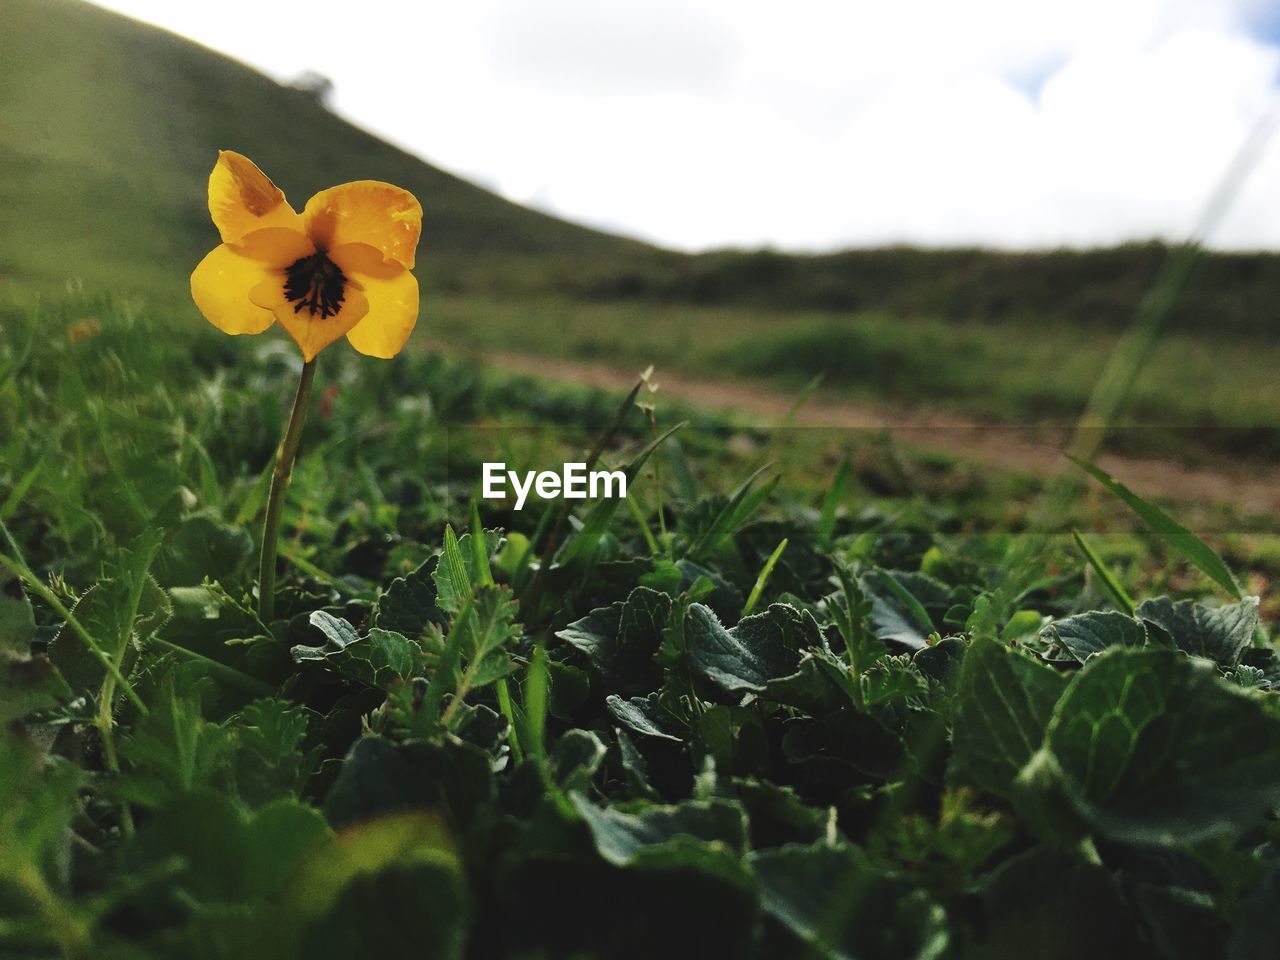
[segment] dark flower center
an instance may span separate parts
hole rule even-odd
[[[311,316],[326,319],[337,314],[342,306],[347,279],[338,266],[331,261],[323,252],[317,252],[306,257],[300,258],[286,268],[286,279],[284,293],[287,300],[294,304],[294,312],[299,313],[305,309]]]

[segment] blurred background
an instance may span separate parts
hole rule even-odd
[[[937,446],[968,449],[972,423],[1071,427],[1100,395],[1112,451],[1165,463],[1175,460],[1228,473],[1222,492],[1279,459],[1280,147],[1272,138],[1280,73],[1280,7],[1268,0],[905,3],[765,2],[570,0],[434,3],[225,0],[215,6],[144,0],[0,0],[0,295],[20,305],[72,285],[132,298],[185,324],[199,320],[185,289],[190,269],[214,242],[203,183],[220,147],[252,156],[298,206],[315,190],[349,179],[380,178],[411,188],[425,205],[424,312],[415,347],[480,356],[493,363],[608,386],[653,362],[676,395],[776,420],[816,376],[823,383],[809,416],[830,426],[930,425]]]

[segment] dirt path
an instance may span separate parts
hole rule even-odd
[[[1007,471],[1049,475],[1062,468],[1064,461],[1059,451],[1066,432],[986,424],[939,412],[896,412],[853,403],[828,401],[815,394],[800,410],[794,425],[849,430],[887,431],[908,445],[976,461]],[[1209,501],[1234,504],[1249,513],[1280,513],[1280,483],[1272,472],[1246,471],[1233,472],[1185,466],[1172,461],[1103,455],[1097,463],[1143,496],[1189,501]],[[734,382],[701,380],[666,372],[656,377],[661,394],[710,410],[728,412],[762,427],[777,424],[793,406],[795,397]],[[637,373],[613,367],[517,353],[453,350],[508,371],[620,392],[634,385]]]

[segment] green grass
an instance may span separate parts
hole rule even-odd
[[[605,465],[632,463],[656,431],[690,421],[635,474],[629,503],[577,504],[561,551],[541,548],[555,502],[526,508],[475,499],[482,461],[549,468],[584,451],[612,420],[619,397],[514,378],[418,350],[381,364],[338,345],[325,352],[284,518],[276,620],[253,616],[253,560],[270,464],[299,361],[282,334],[239,339],[99,298],[68,299],[0,324],[0,952],[17,956],[190,958],[355,956],[373,952],[505,957],[800,956],[902,956],[904,947],[1027,957],[1047,935],[1073,953],[1165,957],[1170,936],[1192,924],[1202,956],[1264,934],[1275,846],[1265,811],[1280,800],[1275,648],[1252,600],[1237,603],[1200,569],[1221,569],[1208,547],[1141,528],[1118,500],[1076,492],[1063,502],[1056,536],[1027,528],[1043,490],[1037,479],[992,475],[846,431],[752,429],[650,397],[652,414],[632,406],[603,446]],[[1249,592],[1280,574],[1274,533],[1210,536]],[[1106,570],[1145,619],[1107,610],[1108,594],[1091,562]],[[1085,528],[1098,558],[1087,562],[1065,529]],[[1094,737],[1111,785],[1091,780]],[[1147,869],[1157,855],[1187,866],[1171,875]]]
[[[824,378],[824,399],[843,397],[875,407],[934,408],[1012,422],[1074,423],[1117,339],[1114,333],[1093,330],[1087,337],[1071,326],[1046,327],[1032,337],[1019,321],[963,323],[928,317],[906,317],[877,312],[840,313],[631,303],[585,303],[563,299],[516,302],[455,295],[438,297],[431,307],[424,341],[434,336],[452,345],[550,355],[639,367],[650,362],[700,378],[729,379],[794,391],[817,374]],[[1275,419],[1280,390],[1273,372],[1280,363],[1280,345],[1272,341],[1218,339],[1174,331],[1161,338],[1131,394],[1119,433],[1123,450],[1146,453],[1175,449],[1184,455],[1231,453],[1243,459],[1267,460],[1280,455]]]
[[[313,99],[194,44],[73,0],[10,0],[0,41],[0,295],[24,304],[67,287],[124,297],[171,316],[176,330],[199,321],[186,291],[189,270],[217,240],[205,210],[204,184],[218,147],[231,147],[254,157],[300,204],[314,190],[348,179],[375,177],[403,184],[421,197],[427,214],[420,272],[425,289],[422,343],[439,338],[457,343],[635,365],[655,362],[699,376],[727,376],[789,389],[821,372],[830,390],[864,403],[932,407],[1012,421],[1070,421],[1079,415],[1114,340],[1132,317],[1168,252],[1158,244],[1074,253],[1007,254],[979,251],[870,250],[797,258],[768,251],[681,255],[578,227],[519,207],[410,157],[323,110]],[[1274,374],[1280,354],[1269,320],[1280,291],[1280,256],[1208,255],[1193,272],[1168,318],[1168,329],[1123,412],[1124,421],[1153,429],[1126,432],[1121,442],[1140,452],[1219,453],[1272,461],[1280,454],[1275,414],[1280,394]]]
[[[24,957],[208,958],[401,956],[531,958],[1026,956],[1277,956],[1273,903],[1280,878],[1280,657],[1273,639],[1280,543],[1272,522],[1211,503],[1177,507],[1176,520],[1122,491],[1133,510],[1084,477],[1046,491],[1043,478],[998,474],[864,431],[750,425],[643,393],[643,407],[597,391],[511,376],[439,354],[436,342],[660,368],[793,390],[817,372],[839,396],[1015,419],[1074,418],[1112,346],[1117,325],[1028,297],[1026,313],[967,303],[960,275],[1029,261],[906,252],[805,260],[758,253],[682,258],[522,211],[372,140],[307,101],[213,54],[74,2],[10,0],[0,45],[0,270],[13,303],[0,303],[0,954]],[[217,145],[254,154],[298,198],[337,179],[380,175],[417,190],[428,209],[426,318],[414,346],[392,362],[368,361],[341,344],[325,351],[284,514],[274,618],[255,615],[255,556],[273,457],[301,362],[284,334],[226,338],[199,318],[184,293],[189,266],[211,243],[202,183]],[[1143,422],[1203,424],[1220,454],[1236,426],[1273,420],[1276,344],[1243,328],[1230,343],[1183,325],[1160,342],[1129,407]],[[476,497],[484,461],[551,470],[595,447],[604,465],[633,471],[628,502],[532,503],[526,510]],[[876,259],[901,271],[868,301],[841,300]],[[1040,268],[1093,265],[1097,260],[1049,257]],[[930,263],[951,265],[940,286],[921,276]]]

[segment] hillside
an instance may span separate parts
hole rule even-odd
[[[311,95],[279,84],[237,62],[171,34],[76,0],[4,0],[3,27],[0,31],[0,278],[41,285],[76,278],[114,290],[185,294],[186,273],[214,241],[202,188],[219,148],[232,148],[252,157],[277,179],[297,206],[318,189],[351,179],[384,179],[405,186],[421,198],[427,213],[424,238],[427,274],[453,256],[532,254],[634,255],[645,249],[641,244],[593,231],[520,207],[415,158],[329,113]]]
[[[311,94],[280,84],[199,44],[76,0],[5,0],[4,29],[0,34],[0,284],[47,289],[78,278],[90,289],[185,298],[185,275],[213,241],[202,186],[219,147],[251,155],[300,204],[315,190],[349,179],[378,178],[404,185],[421,197],[426,211],[424,278],[436,291],[481,292],[522,300],[565,295],[585,301],[630,301],[848,313],[872,311],[953,321],[1053,323],[1117,329],[1125,327],[1168,252],[1159,243],[1098,250],[1015,253],[974,250],[871,249],[816,256],[730,250],[689,257],[589,229],[519,206],[413,157],[330,113]],[[1280,288],[1280,256],[1260,253],[1206,256],[1169,316],[1170,326],[1269,337]]]
[[[767,250],[681,254],[582,227],[516,205],[393,147],[327,111],[316,99],[180,37],[75,0],[5,0],[0,45],[0,311],[24,307],[34,293],[60,298],[68,281],[90,295],[124,296],[189,325],[198,317],[187,292],[188,272],[217,239],[205,207],[204,184],[218,148],[233,148],[255,158],[299,205],[315,190],[346,180],[376,177],[405,185],[421,198],[427,217],[418,272],[429,292],[419,345],[432,348],[505,351],[641,368],[653,362],[664,370],[795,390],[818,374],[834,398],[899,410],[942,410],[1009,422],[1075,422],[1112,350],[1168,260],[1170,249],[1155,243],[1082,251],[1005,252],[887,247],[804,257]],[[1173,302],[1159,343],[1131,388],[1122,422],[1132,428],[1115,442],[1143,454],[1175,449],[1269,460],[1279,457],[1276,312],[1280,297],[1280,257],[1274,253],[1204,254]]]

